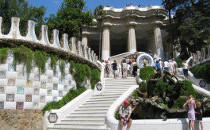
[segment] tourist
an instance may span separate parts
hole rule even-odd
[[[109,77],[110,69],[108,62],[109,61],[105,61],[106,65],[105,64],[105,69],[106,77]]]
[[[116,78],[117,74],[117,69],[118,71],[117,64],[116,60],[114,60],[114,62],[110,65],[112,65],[113,75],[114,73],[114,78]]]
[[[133,62],[133,68],[132,75],[135,77],[137,74],[137,70],[138,68],[136,62]]]
[[[160,64],[158,60],[157,60],[155,65],[155,69],[157,72],[160,71]]]
[[[122,70],[121,65],[122,64],[117,64],[118,66],[118,75],[117,76],[119,77],[121,72],[121,68]]]
[[[167,59],[166,60],[165,62],[164,60],[163,66],[164,70],[169,71],[169,67],[168,69],[169,65],[168,67],[169,63]]]
[[[123,104],[120,108],[119,112],[120,116],[120,124],[121,130],[123,130],[123,126],[124,122],[128,123],[127,128],[127,130],[129,130],[132,123],[131,115],[132,111],[131,107],[130,106],[128,101],[126,99]]]
[[[173,75],[177,75],[177,70],[178,66],[176,60],[175,62],[174,58],[172,58],[172,62],[173,70]]]
[[[191,128],[192,126],[192,130],[194,130],[194,125],[195,117],[195,113],[196,105],[192,95],[190,95],[189,98],[183,106],[184,108],[187,104],[188,106],[188,113],[189,125],[189,129],[191,130]]]
[[[196,110],[195,108],[196,113],[195,111],[197,121],[198,121],[201,127],[201,130],[203,130],[203,126],[202,119],[203,109],[200,101],[199,101],[197,102],[196,103]]]
[[[173,69],[172,60],[169,60],[168,65],[170,75],[171,74],[173,73]]]
[[[163,63],[161,59],[162,58],[159,58],[160,70],[164,69],[163,68]]]
[[[131,66],[128,62],[127,67],[127,77],[130,76],[130,72]]]
[[[122,78],[127,78],[127,62],[126,64],[125,60],[123,60],[122,65]]]
[[[184,79],[188,79],[188,62],[187,64],[185,60],[182,64],[183,65],[183,69]]]

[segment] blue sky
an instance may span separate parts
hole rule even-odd
[[[161,5],[161,0],[84,0],[86,3],[87,9],[90,10],[94,10],[95,8],[96,7],[100,5],[108,5],[112,7],[118,8],[122,8],[123,7],[127,4],[131,3],[136,6],[141,5],[141,7],[144,7],[148,5]],[[45,17],[49,17],[50,14],[56,14],[57,10],[59,9],[61,4],[63,0],[27,0],[31,6],[32,5],[38,7],[42,5],[46,7],[47,8],[46,12]]]

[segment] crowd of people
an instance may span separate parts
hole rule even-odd
[[[106,60],[103,63],[105,67],[105,77],[110,77],[111,72],[114,76],[114,78],[116,78],[122,76],[122,78],[127,78],[129,76],[134,76],[134,78],[137,74],[136,75],[137,70],[137,66],[135,60],[133,59],[124,59],[120,62],[122,63],[117,63],[116,60],[112,61],[110,59]]]

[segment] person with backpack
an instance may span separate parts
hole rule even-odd
[[[117,69],[118,71],[117,64],[116,60],[114,60],[113,64],[112,62],[112,66],[114,77],[115,79],[117,75]]]

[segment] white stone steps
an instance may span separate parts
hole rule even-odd
[[[75,111],[69,115],[78,115],[83,114],[90,115],[91,114],[102,115],[106,114],[106,111]]]
[[[81,108],[74,110],[77,111],[107,111],[108,109],[108,107],[101,107],[97,108],[93,107],[94,108]]]
[[[113,101],[117,99],[115,98],[107,98],[109,99],[104,98],[102,99],[92,99],[85,102],[100,102],[109,101]]]
[[[116,78],[118,79],[108,78],[110,79],[105,79],[105,88],[103,92],[99,95],[93,95],[82,104],[72,112],[66,114],[66,117],[59,122],[55,123],[53,127],[48,127],[49,130],[63,130],[61,129],[70,130],[109,130],[106,126],[105,122],[105,118],[109,108],[112,104],[112,103],[116,101],[119,97],[123,93],[129,88],[132,86],[130,85],[136,85],[136,83],[135,78],[130,78],[124,79]]]
[[[66,116],[66,118],[75,118],[73,119],[78,118],[83,118],[88,119],[86,118],[95,119],[102,119],[106,116],[104,115],[100,115],[96,114],[98,115],[95,114],[93,115],[74,115]],[[73,114],[73,113],[72,112],[72,114]]]
[[[91,107],[96,108],[100,108],[101,107],[106,108],[107,106],[107,108],[112,104],[93,104],[95,105],[89,104],[84,104],[78,107],[81,108],[93,108]]]
[[[79,124],[72,125],[74,124],[69,125],[65,124],[66,125],[55,125],[55,127],[53,128],[58,129],[75,130],[81,129],[88,130],[88,129],[91,130],[97,129],[98,130],[107,129],[106,126],[107,125],[102,126],[94,125],[95,126],[91,125],[92,126],[88,125],[77,125]]]

